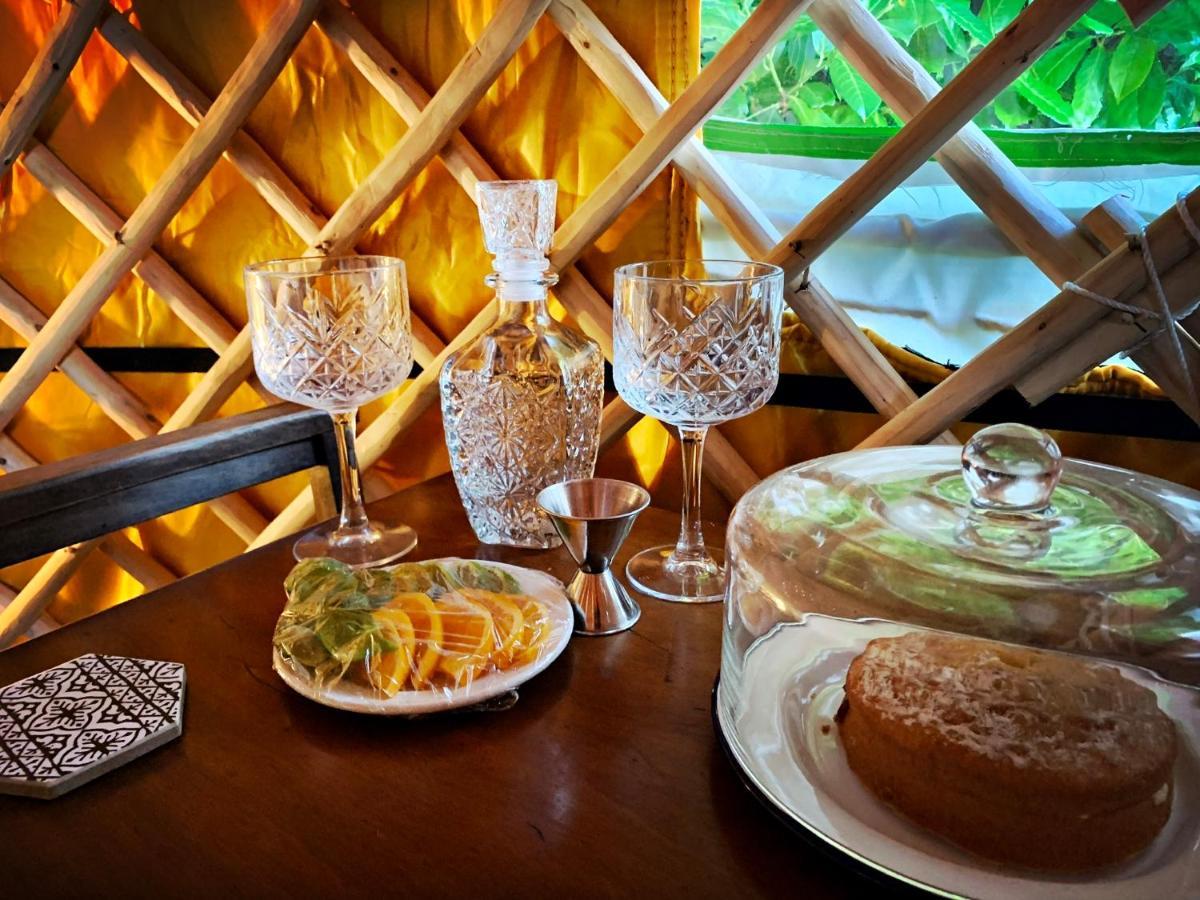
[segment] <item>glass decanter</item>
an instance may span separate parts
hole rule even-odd
[[[598,345],[551,318],[546,305],[546,289],[557,282],[546,257],[553,233],[557,182],[551,180],[481,182],[478,187],[480,216],[487,250],[494,255],[494,271],[485,282],[495,288],[500,310],[493,328],[447,360],[440,376],[443,422],[455,481],[474,532],[481,542],[544,549],[560,544],[553,525],[535,501],[544,487],[566,480],[591,477],[597,455],[603,392],[603,358]]]

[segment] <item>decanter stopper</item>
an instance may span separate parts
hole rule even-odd
[[[530,296],[527,287],[519,289],[519,293],[512,298],[505,297],[505,284],[542,283],[541,297],[545,286],[556,281],[546,277],[549,261],[547,257],[554,231],[557,184],[553,179],[540,180],[494,181],[479,182],[477,186],[480,219],[486,248],[494,257],[494,276],[489,276],[488,284],[496,286],[501,300]]]
[[[976,433],[963,449],[961,459],[964,478],[976,507],[988,510],[1015,512],[1046,510],[1062,472],[1062,454],[1056,442],[1046,433],[1038,429],[1015,423],[1005,423],[987,427]]]

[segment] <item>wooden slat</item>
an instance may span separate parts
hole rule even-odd
[[[0,428],[6,426],[75,341],[120,280],[147,251],[215,163],[235,131],[275,79],[314,17],[319,0],[285,0],[241,63],[208,114],[125,225],[117,243],[103,252],[54,312],[47,324],[0,383]]]
[[[613,223],[621,212],[669,162],[678,150],[766,52],[772,49],[777,39],[811,0],[763,0],[743,25],[666,111],[652,125],[629,153],[556,231],[550,259],[553,267],[560,270],[571,264],[591,243]]]
[[[136,439],[154,434],[161,426],[151,411],[133,394],[111,375],[106,372],[81,350],[78,345],[74,344],[58,364],[63,372],[130,436]],[[47,322],[46,316],[6,281],[0,278],[0,320],[27,341],[32,341]]]
[[[154,415],[135,395],[93,361],[77,345],[73,346],[60,362],[60,367],[108,416],[134,439],[148,438],[158,433],[161,427]],[[31,303],[5,281],[0,278],[0,319],[30,342],[47,323],[46,317]],[[231,495],[213,501],[212,509],[241,539],[249,541],[266,523],[265,518],[241,496]]]
[[[1101,259],[1103,254],[1088,241],[1081,231],[1031,183],[978,127],[969,121],[934,154],[944,170],[1003,233],[1056,284],[1077,277]],[[941,90],[934,79],[857,0],[815,0],[808,12],[821,31],[885,101],[889,109],[906,121],[914,118]]]
[[[1185,356],[1184,366],[1181,371],[1176,349],[1166,333],[1131,353],[1131,357],[1180,408],[1200,424],[1200,399],[1197,382],[1200,378],[1200,347],[1180,323],[1173,323],[1174,328]],[[1145,333],[1137,326],[1109,317],[1099,322],[1037,369],[1031,378],[1047,381],[1046,395],[1057,388],[1051,386],[1055,381],[1059,385],[1068,383],[1110,357],[1142,341]],[[1122,197],[1114,196],[1083,216],[1082,223],[1110,252],[1126,245],[1132,236],[1140,234],[1145,223],[1135,209]],[[1027,399],[1037,403],[1042,397],[1035,399],[1026,394]],[[1159,308],[1156,302],[1150,309],[1158,313]]]
[[[504,0],[476,42],[451,73],[405,134],[333,215],[316,240],[316,252],[329,255],[347,252],[392,203],[449,139],[522,44],[548,4],[550,0]]]
[[[114,10],[99,27],[100,35],[128,61],[135,72],[190,125],[197,126],[211,108],[212,101],[140,31]],[[324,219],[323,215],[252,137],[239,128],[234,134],[223,154],[287,224],[308,244],[314,241]]]
[[[240,128],[234,135],[224,155],[255,190],[306,244],[312,245],[328,220],[316,205],[249,134]],[[211,100],[138,30],[121,17],[113,13],[101,26],[100,32],[130,63],[134,69],[180,116],[196,126],[211,107]],[[444,343],[415,312],[412,318],[414,359],[422,366],[439,351]]]
[[[8,172],[73,69],[98,19],[107,7],[107,0],[74,0],[63,5],[59,15],[33,62],[14,92],[11,103],[0,113],[0,179]]]
[[[1077,308],[1078,295],[1064,291],[871,435],[860,447],[918,443],[960,419],[1018,376],[1043,361],[1112,312],[1105,307],[1091,302],[1083,311]],[[1167,293],[1173,304],[1185,305],[1194,298],[1196,283],[1200,283],[1200,254],[1191,254],[1191,241],[1174,206],[1147,227],[1147,235]],[[1100,295],[1152,308],[1148,288],[1142,286],[1131,298],[1128,286],[1145,284],[1145,274],[1141,254],[1127,247],[1113,252],[1078,280],[1079,285]],[[1200,216],[1200,187],[1187,196],[1188,209],[1194,219]]]
[[[813,278],[804,291],[786,293],[789,305],[824,344],[831,356],[877,409],[889,416],[916,400],[916,394],[854,323],[828,291]],[[669,105],[665,98],[583,0],[556,0],[549,9],[552,18],[577,51],[640,127],[647,130]],[[695,137],[681,145],[673,161],[678,170],[748,255],[754,259],[765,258],[780,239],[779,232],[752,200],[727,177],[709,151]],[[949,434],[937,438],[938,442],[957,443]]]
[[[28,171],[82,224],[99,240],[107,246],[115,244],[117,234],[123,226],[123,219],[96,194],[46,146],[34,140],[28,144],[22,162]],[[152,250],[132,268],[134,273],[159,295],[174,313],[211,348],[219,353],[227,347],[236,331],[221,313],[156,252]]]
[[[102,540],[98,538],[93,540],[56,551],[4,609],[0,610],[0,649],[5,648],[20,636],[30,630],[59,592],[74,574],[87,556],[99,546]]]
[[[140,583],[146,591],[153,590],[175,581],[177,576],[161,563],[134,542],[121,531],[110,533],[101,541],[100,550]]]
[[[27,633],[28,637],[37,637],[55,630],[60,624],[47,614],[42,614],[33,624]],[[6,607],[15,599],[17,592],[8,584],[0,582],[0,610]]]
[[[177,578],[172,572],[150,554],[135,544],[121,532],[114,532],[101,541],[98,548],[141,583],[148,590],[162,586]],[[0,470],[11,472],[39,466],[40,462],[7,435],[0,433]],[[30,631],[36,635],[56,627],[58,623],[50,616],[43,614]],[[14,599],[17,593],[0,582],[0,609]]]
[[[893,137],[791,230],[769,261],[783,266],[792,280],[802,280],[804,271],[826,249],[908,177],[993,98],[1032,64],[1091,4],[1093,0],[1036,0],[974,57],[970,63],[935,96]]]

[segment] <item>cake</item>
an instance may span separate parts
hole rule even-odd
[[[1117,669],[1067,656],[978,639],[931,632],[913,632],[899,637],[873,639],[849,667],[843,704],[836,719],[850,768],[874,794],[923,826],[966,849],[998,862],[1046,870],[1079,871],[1119,862],[1146,848],[1166,823],[1171,807],[1176,738],[1173,722],[1159,709],[1154,693],[1124,677]]]

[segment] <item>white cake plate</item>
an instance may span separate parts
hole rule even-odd
[[[1136,897],[1200,897],[1200,692],[1162,679],[1148,670],[1111,661],[1125,676],[1155,692],[1162,710],[1175,721],[1180,739],[1170,820],[1150,847],[1126,863],[1078,876],[1052,875],[993,864],[953,845],[899,815],[872,795],[849,769],[834,718],[843,698],[843,686],[849,665],[871,639],[927,630],[878,620],[849,621],[811,613],[798,622],[781,625],[758,640],[747,653],[740,695],[748,700],[732,722],[718,699],[716,720],[730,754],[753,791],[784,817],[858,862],[910,884],[945,896],[1003,900],[1125,900]]]

